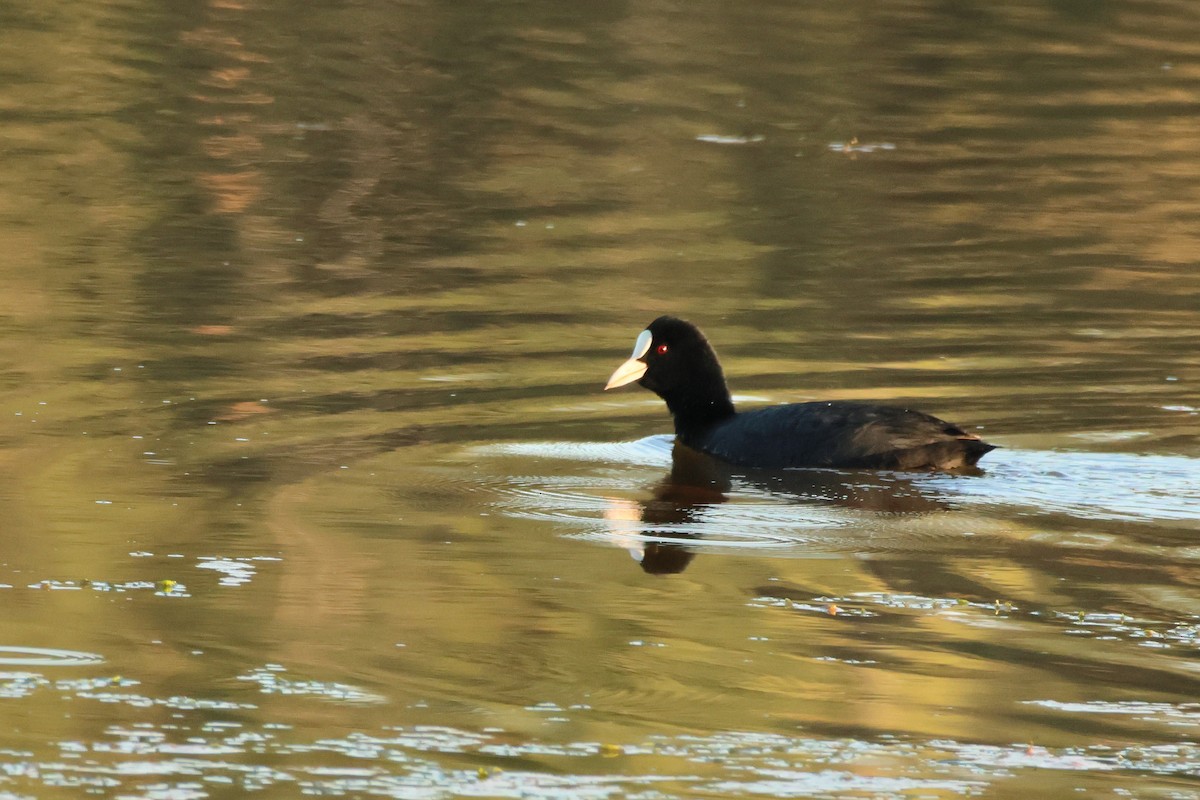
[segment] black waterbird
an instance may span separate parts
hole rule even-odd
[[[631,357],[613,372],[605,390],[636,382],[660,395],[673,415],[678,442],[738,466],[773,469],[810,467],[901,470],[953,470],[973,467],[982,456],[996,448],[975,434],[933,416],[906,408],[853,401],[810,402],[771,406],[742,413],[736,412],[719,361],[704,335],[693,324],[667,315],[654,320],[638,337]]]

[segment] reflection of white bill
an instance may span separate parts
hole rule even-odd
[[[609,540],[614,546],[626,549],[634,560],[640,563],[645,556],[645,543],[639,532],[641,527],[641,507],[636,503],[628,500],[616,498],[606,498],[607,504],[603,514],[606,524]]]

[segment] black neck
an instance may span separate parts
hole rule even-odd
[[[706,387],[703,391],[695,387],[684,388],[664,394],[663,398],[674,418],[676,435],[686,441],[690,436],[699,434],[713,425],[721,422],[735,415],[735,409],[722,375],[718,374],[714,382],[698,381],[697,385]]]

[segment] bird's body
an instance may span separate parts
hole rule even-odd
[[[969,468],[994,447],[953,424],[921,412],[899,407],[851,401],[811,402],[772,406],[741,413],[735,411],[717,356],[701,332],[692,324],[672,317],[659,317],[639,338],[632,357],[615,372],[606,389],[636,381],[663,397],[674,418],[677,439],[688,446],[735,465],[768,469],[810,467],[911,470]]]
[[[824,467],[907,470],[936,468],[953,469],[972,465],[993,446],[951,424],[923,413],[903,408],[844,401],[779,405],[740,413],[700,431],[683,431],[678,437],[684,444],[734,464],[761,468]]]

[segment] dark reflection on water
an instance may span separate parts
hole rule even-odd
[[[751,471],[730,466],[676,442],[671,450],[672,460],[670,473],[652,487],[653,497],[642,502],[637,517],[636,533],[644,539],[648,535],[654,537],[639,544],[633,551],[645,571],[655,574],[677,573],[686,568],[694,554],[683,542],[703,538],[704,513],[714,506],[726,502],[736,476],[739,482],[785,498],[788,502],[828,504],[888,513],[928,513],[949,508],[948,504],[931,493],[923,493],[913,481],[901,473],[854,472],[820,469],[773,471]],[[614,523],[613,538],[619,542],[629,532],[620,524],[626,521],[626,508],[619,505],[605,512],[605,519]],[[727,526],[715,526],[719,535]]]
[[[0,796],[203,797],[225,792],[359,796],[1044,796],[1196,793],[1198,741],[1200,362],[1197,358],[1200,24],[1191,0],[1109,2],[563,3],[162,4],[67,2],[1,5],[0,157],[0,649],[47,662],[0,664]],[[663,312],[694,318],[717,342],[740,404],[843,398],[902,402],[978,425],[998,445],[980,475],[746,474],[672,455],[657,399],[599,391],[630,333]]]

